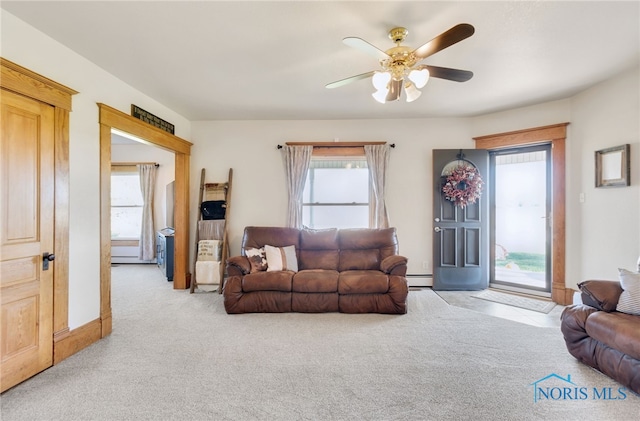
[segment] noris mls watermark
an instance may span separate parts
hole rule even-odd
[[[552,373],[544,377],[535,381],[528,386],[533,387],[533,397],[534,403],[545,401],[583,401],[587,400],[606,401],[622,401],[626,399],[628,395],[627,388],[623,387],[606,387],[582,386],[577,384],[571,380],[571,376],[567,374],[566,378],[554,373]]]

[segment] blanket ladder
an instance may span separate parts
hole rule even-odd
[[[226,182],[216,183],[205,183],[205,168],[201,170],[198,210],[198,219],[196,223],[196,234],[194,260],[194,270],[191,278],[190,293],[193,293],[198,286],[197,270],[200,240],[221,240],[219,267],[219,280],[217,291],[220,295],[223,290],[225,267],[229,252],[228,239],[228,224],[230,213],[233,169],[229,168],[228,178]],[[224,215],[224,219],[205,219],[202,209],[202,204],[208,201],[223,201]],[[200,285],[206,285],[203,280]]]

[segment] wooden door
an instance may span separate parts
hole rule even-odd
[[[52,365],[53,359],[53,262],[42,258],[47,254],[53,254],[54,166],[54,107],[10,92],[3,89],[1,93],[1,116],[2,124],[0,146],[1,197],[0,214],[0,291],[1,295],[0,316],[0,355],[1,359],[0,374],[1,391],[4,391]],[[46,270],[44,260],[49,265]]]
[[[489,262],[489,197],[487,193],[488,183],[488,151],[474,149],[470,150],[433,150],[433,176],[434,184],[433,217],[433,290],[479,290],[488,288]],[[446,199],[442,191],[447,175],[451,169],[461,164],[469,164],[477,169],[485,182],[480,198],[474,203],[461,207]]]

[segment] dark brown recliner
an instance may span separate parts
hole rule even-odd
[[[406,278],[407,258],[398,255],[398,243],[395,228],[379,229],[337,229],[315,230],[274,227],[245,227],[242,243],[242,255],[229,258],[227,262],[228,277],[223,288],[224,303],[227,313],[268,312],[327,312],[404,314],[407,310],[406,306],[408,287]],[[251,264],[245,254],[246,250],[253,248],[258,249],[267,245],[279,247],[295,246],[298,271],[251,271]]]

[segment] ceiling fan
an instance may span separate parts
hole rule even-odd
[[[408,29],[401,27],[392,28],[389,32],[389,38],[397,45],[385,51],[383,51],[359,37],[348,37],[343,39],[344,44],[360,50],[377,58],[381,66],[381,70],[376,70],[354,76],[327,84],[326,88],[336,88],[361,79],[372,78],[372,82],[377,91],[372,94],[373,98],[380,103],[399,100],[401,93],[404,89],[407,103],[417,99],[422,93],[418,90],[425,86],[429,78],[432,77],[460,82],[464,82],[472,78],[473,74],[471,71],[417,64],[422,60],[473,35],[475,30],[472,25],[464,23],[455,26],[434,38],[430,41],[413,50],[409,47],[401,45],[408,33]]]

